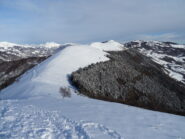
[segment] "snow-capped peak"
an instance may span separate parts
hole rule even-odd
[[[0,55],[0,60],[6,61],[13,60],[17,60],[21,58],[36,57],[50,56],[52,54],[61,46],[63,46],[63,45],[53,42],[49,42],[42,44],[19,44],[7,42],[0,42],[0,52],[4,54]]]
[[[7,42],[0,42],[0,47],[8,48],[9,47],[20,46],[22,45],[18,44]]]
[[[50,48],[54,47],[58,47],[62,45],[54,42],[46,42],[45,44],[41,44],[38,46],[42,46]]]
[[[113,40],[109,40],[111,41],[101,42],[95,42],[89,45],[92,47],[98,48],[98,49],[106,51],[117,51],[125,49],[124,48],[122,44],[117,42]]]
[[[47,42],[43,44],[19,44],[8,42],[0,42],[0,47],[7,48],[16,46],[25,47],[39,47],[37,46],[41,47],[45,47],[50,48],[57,47],[61,46],[61,44],[53,42]]]

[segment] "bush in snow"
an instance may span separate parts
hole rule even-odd
[[[61,94],[63,98],[66,97],[71,97],[71,93],[70,88],[64,87],[60,87],[59,93]]]

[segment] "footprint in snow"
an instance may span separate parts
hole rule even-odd
[[[91,139],[95,138],[116,139],[121,139],[122,137],[115,131],[109,129],[103,125],[97,123],[81,121],[80,122],[72,121],[72,120],[60,115],[56,112],[46,111],[38,109],[32,106],[25,106],[20,109],[18,107],[10,105],[3,105],[5,106],[0,109],[0,113],[3,113],[0,118],[0,138],[7,139],[19,138],[32,139],[38,138],[45,139],[50,139],[48,138],[57,139],[61,138],[64,139]]]

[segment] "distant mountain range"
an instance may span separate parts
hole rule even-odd
[[[176,43],[170,42],[149,41],[130,41],[132,42],[125,43],[124,46],[128,48],[133,48],[137,50],[144,55],[152,58],[152,60],[159,64],[163,66],[166,70],[165,72],[171,77],[183,83],[185,83],[185,45],[181,45]]]
[[[54,43],[55,42],[50,42],[45,44],[35,45],[25,45],[17,44],[6,42],[0,42],[0,62],[3,61],[8,61],[17,60],[30,57],[46,57],[52,54],[56,49],[60,47],[60,44]]]
[[[13,83],[16,79],[17,78],[29,69],[38,64],[44,60],[48,57],[52,55],[55,51],[61,47],[61,45],[56,43],[50,42],[45,44],[35,45],[23,45],[6,42],[0,42],[0,77],[1,75],[0,82],[0,89],[7,87],[9,84]]]

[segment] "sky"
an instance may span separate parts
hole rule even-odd
[[[185,43],[185,0],[0,0],[0,41],[5,41],[17,43],[41,43],[53,41],[60,43],[74,42],[75,43],[88,43],[96,41],[116,40],[122,42],[133,40],[151,40],[172,41],[181,43]]]

